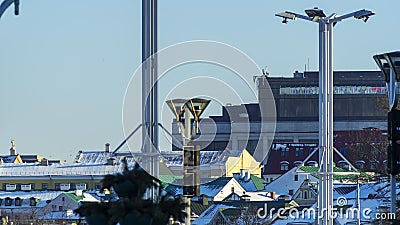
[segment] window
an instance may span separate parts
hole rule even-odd
[[[101,188],[101,184],[99,183],[95,183],[95,188],[96,190],[100,190]]]
[[[12,199],[8,197],[5,199],[5,206],[11,206],[12,202]]]
[[[47,190],[48,188],[48,183],[42,183],[42,190]]]
[[[349,149],[346,147],[340,149],[340,153],[345,156],[348,156],[349,152]]]
[[[294,194],[294,190],[292,189],[289,190],[289,195],[293,195]]]
[[[71,190],[75,190],[76,188],[76,184],[74,183],[70,183],[70,188]]]
[[[232,193],[236,190],[235,189],[234,187],[231,187],[231,191]]]
[[[56,210],[56,205],[52,205],[52,211],[55,212]]]
[[[55,188],[56,190],[60,190],[60,183],[55,183]]]
[[[295,155],[298,156],[303,156],[304,152],[304,149],[302,148],[296,148],[296,150]]]
[[[63,210],[63,206],[59,206],[59,211],[62,212]]]
[[[30,183],[31,187],[31,190],[35,190],[35,184],[34,183]]]
[[[281,171],[287,171],[289,168],[289,163],[285,161],[284,161],[282,162],[281,163]]]
[[[308,191],[304,191],[304,195],[303,193],[304,199],[308,199]]]
[[[22,204],[22,199],[18,197],[16,198],[15,199],[15,206],[21,206]]]
[[[294,175],[294,181],[298,181],[298,175],[296,175],[298,174]]]
[[[65,197],[62,197],[62,201],[64,202],[65,201]]]
[[[282,157],[287,156],[289,156],[289,148],[282,148],[281,151],[281,155]]]

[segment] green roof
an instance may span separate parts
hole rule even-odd
[[[251,174],[251,179],[258,191],[263,190],[264,190],[265,186],[265,181],[263,179]]]
[[[182,176],[166,175],[159,175],[158,179],[160,180],[163,188],[165,188],[170,184],[176,179],[181,179],[184,177]]]
[[[335,167],[333,168],[334,172],[359,172],[360,174],[360,178],[367,178],[370,176],[364,172],[360,171],[350,171],[337,167]],[[352,174],[346,175],[335,175],[334,173],[333,178],[334,180],[347,179],[352,179],[356,178],[356,175]],[[315,173],[317,172],[319,168],[318,167],[310,166],[303,166],[299,168],[306,172]],[[317,174],[313,174],[314,177],[318,177]]]
[[[71,198],[73,201],[78,202],[83,199],[84,199],[83,193],[82,196],[78,196],[74,194],[70,193],[64,193],[67,197]]]

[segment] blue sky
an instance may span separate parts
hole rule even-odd
[[[50,158],[59,158],[71,161],[79,149],[102,149],[105,142],[110,142],[113,148],[123,140],[122,107],[125,91],[132,75],[141,62],[141,1],[120,0],[116,1],[92,0],[79,1],[21,0],[20,16],[14,16],[11,6],[0,20],[0,154],[8,154],[11,139],[15,139],[18,152],[22,154],[38,153]],[[184,41],[197,40],[213,40],[231,45],[241,50],[254,60],[260,68],[267,66],[271,76],[289,76],[296,70],[302,71],[309,60],[309,70],[318,70],[318,25],[299,20],[284,24],[273,14],[287,10],[303,13],[305,9],[317,6],[329,14],[334,12],[340,15],[364,8],[375,11],[376,15],[366,23],[352,19],[339,23],[334,29],[334,70],[377,70],[376,66],[371,57],[375,54],[399,49],[400,31],[397,18],[400,2],[393,0],[357,0],[313,1],[309,0],[263,1],[214,1],[210,0],[194,1],[159,0],[159,49]],[[208,114],[216,114],[219,110],[211,110]]]

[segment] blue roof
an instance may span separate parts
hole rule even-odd
[[[201,184],[200,191],[200,195],[205,195],[211,197],[213,197],[217,195],[222,189],[232,178],[230,177],[220,177],[210,182],[203,184]],[[177,195],[182,194],[182,186],[174,184],[169,184],[165,189],[165,191],[171,193],[169,194]]]

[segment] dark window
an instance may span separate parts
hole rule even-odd
[[[16,184],[16,189],[17,191],[21,190],[21,184]]]
[[[70,188],[71,190],[75,190],[76,188],[76,184],[74,183],[70,183]]]
[[[62,201],[65,201],[65,197],[62,197]]]
[[[11,206],[12,202],[12,199],[8,197],[5,199],[5,206]]]
[[[30,199],[30,206],[36,206],[37,203],[36,198],[32,197]]]
[[[100,190],[101,188],[101,184],[99,183],[95,183],[95,188],[96,190]]]
[[[349,149],[346,147],[340,149],[340,153],[345,156],[348,156],[349,152]]]
[[[304,152],[303,148],[296,148],[296,152],[295,155],[298,156],[303,156]]]
[[[31,190],[35,190],[35,184],[33,183],[29,184],[31,185]]]
[[[22,204],[22,199],[18,197],[16,198],[15,199],[15,206],[21,206]]]
[[[55,190],[60,190],[60,183],[55,183]]]
[[[294,190],[292,189],[289,190],[289,195],[293,195],[294,194]]]
[[[63,206],[59,206],[59,211],[62,212],[63,210]]]
[[[308,192],[306,191],[304,191],[304,199],[308,199]]]
[[[4,183],[3,182],[2,189],[2,190],[6,190],[6,185],[8,184]]]
[[[294,181],[298,181],[298,175],[296,175],[298,174],[294,175]]]
[[[289,148],[282,148],[281,151],[281,155],[282,157],[287,156],[289,156]]]
[[[281,171],[286,171],[290,168],[287,168],[290,166],[286,163],[281,163]]]
[[[235,189],[234,187],[231,187],[231,192],[233,193]]]
[[[48,183],[42,183],[42,190],[47,190],[48,188]]]

